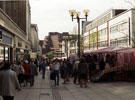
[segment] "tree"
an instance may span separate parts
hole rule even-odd
[[[78,33],[76,25],[75,27],[74,25],[73,30],[71,33],[77,35]]]
[[[53,52],[48,52],[46,55],[47,58],[52,59],[54,58]]]
[[[125,2],[129,4],[134,8],[135,8],[135,0],[124,0]]]

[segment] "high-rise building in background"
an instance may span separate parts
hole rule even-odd
[[[45,38],[42,42],[41,48],[42,46],[42,51],[44,55],[48,53],[49,52],[53,52],[54,54],[54,56],[61,56],[61,48],[62,50],[61,44],[63,40],[63,36],[67,36],[70,34],[67,32],[60,33],[56,32],[49,32],[49,35],[45,37]]]

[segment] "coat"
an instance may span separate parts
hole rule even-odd
[[[88,74],[89,72],[88,67],[86,63],[79,63],[78,67],[78,71],[79,73],[83,73]]]
[[[30,65],[29,64],[25,64],[23,65],[24,71],[24,75],[29,75],[30,73]]]
[[[14,65],[13,70],[15,71],[17,75],[22,74],[24,74],[24,69],[22,65]]]
[[[20,90],[20,86],[17,78],[16,72],[15,72],[10,69],[6,69],[8,70],[4,70],[0,71],[0,95],[3,96],[15,96],[15,93],[16,89]]]
[[[33,76],[37,75],[37,66],[35,64],[31,63],[30,66],[30,75],[35,75]]]

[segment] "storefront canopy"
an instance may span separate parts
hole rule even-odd
[[[85,51],[84,54],[90,54],[103,53],[113,53],[123,50],[129,49],[130,48],[120,47],[108,47],[110,48],[106,48],[95,50],[93,50]]]
[[[118,53],[130,53],[135,52],[135,48],[128,48],[118,51]]]

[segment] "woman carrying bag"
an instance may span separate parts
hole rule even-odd
[[[13,69],[16,73],[19,81],[20,87],[21,85],[21,84],[24,80],[24,69],[20,61],[18,61],[16,65],[15,63],[13,66]]]

